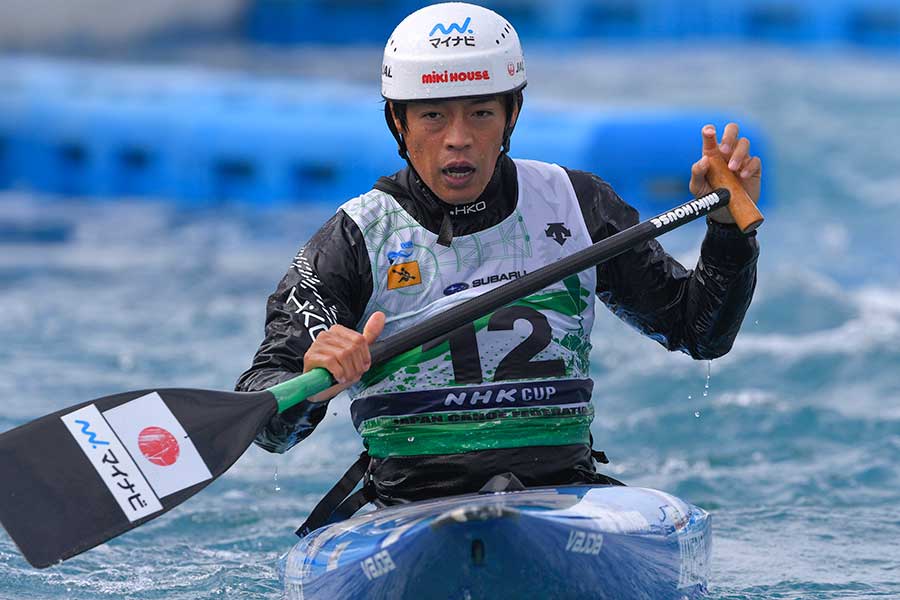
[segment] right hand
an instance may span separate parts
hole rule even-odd
[[[332,398],[358,381],[371,366],[371,357],[369,348],[383,331],[385,323],[385,314],[379,311],[372,314],[361,333],[340,325],[335,325],[319,334],[304,355],[304,373],[318,367],[326,368],[338,384],[308,399],[313,402],[322,402]]]

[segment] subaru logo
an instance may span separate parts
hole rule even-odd
[[[448,296],[465,290],[469,288],[469,284],[462,282],[458,283],[452,284],[444,289],[444,295]]]

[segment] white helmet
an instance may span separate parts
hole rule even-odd
[[[486,8],[466,3],[451,2],[427,6],[409,15],[396,27],[385,48],[382,69],[382,94],[385,99],[397,101],[432,100],[512,93],[522,89],[526,84],[524,57],[517,33],[503,17]]]

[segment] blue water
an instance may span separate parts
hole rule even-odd
[[[751,47],[705,49],[668,47],[593,50],[553,57],[547,52],[531,57],[528,97],[570,103],[598,102],[619,107],[708,107],[750,117],[770,134],[775,197],[760,235],[762,248],[757,295],[732,353],[710,364],[668,353],[601,311],[594,334],[596,441],[611,457],[610,473],[632,484],[663,489],[710,510],[714,516],[713,599],[900,598],[900,376],[900,243],[894,229],[900,220],[900,60],[845,54],[817,55]],[[229,389],[252,355],[262,335],[265,299],[301,244],[342,199],[325,199],[320,207],[252,211],[233,206],[191,214],[158,202],[53,201],[9,192],[0,197],[0,222],[20,232],[0,242],[0,431],[69,404],[118,391],[164,385]],[[42,571],[29,568],[5,533],[0,533],[0,598],[171,599],[278,597],[275,562],[294,542],[292,532],[319,496],[353,459],[361,446],[349,422],[346,399],[338,399],[318,431],[287,456],[271,456],[253,447],[226,475],[172,513],[58,567]],[[662,240],[675,255],[692,266],[704,227],[695,224]],[[376,63],[376,53],[336,56],[334,65]]]

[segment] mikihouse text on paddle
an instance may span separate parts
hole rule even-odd
[[[55,412],[0,435],[0,521],[32,566],[43,568],[76,555],[159,516],[195,494],[228,469],[252,443],[258,431],[276,414],[333,385],[332,377],[323,368],[314,370],[260,392],[245,393],[171,388],[148,389],[107,396]],[[372,346],[373,366],[449,332],[526,295],[611,258],[635,246],[727,205],[731,196],[727,189],[719,189],[598,242],[590,247],[461,304],[444,313],[379,342]]]

